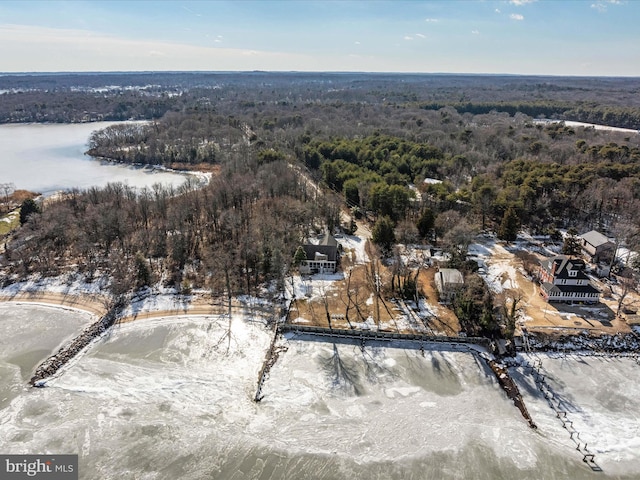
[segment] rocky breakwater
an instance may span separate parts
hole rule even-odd
[[[125,304],[124,299],[117,299],[109,309],[106,314],[97,321],[85,329],[67,344],[63,346],[54,354],[42,362],[36,369],[29,383],[33,386],[38,387],[44,387],[47,379],[54,375],[80,352],[90,344],[93,340],[102,335],[112,327],[116,321]]]
[[[636,355],[640,353],[640,335],[634,332],[628,334],[602,335],[594,336],[586,332],[576,335],[562,335],[562,336],[528,332],[527,338],[528,348],[531,351],[556,352],[564,353],[577,352],[594,354],[623,355]]]
[[[495,375],[500,385],[507,395],[514,403],[514,404],[520,411],[522,415],[528,423],[531,428],[537,428],[525,405],[524,401],[516,384],[510,376],[506,366],[486,357],[483,357]]]

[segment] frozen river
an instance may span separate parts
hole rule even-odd
[[[42,307],[0,304],[0,451],[4,453],[79,453],[81,478],[88,479],[434,479],[543,479],[639,478],[640,367],[631,359],[543,359],[550,383],[565,397],[575,422],[605,473],[594,473],[585,465],[566,431],[527,378],[514,371],[538,429],[533,431],[498,386],[494,376],[477,356],[463,351],[430,351],[357,345],[288,338],[279,343],[287,348],[269,374],[261,404],[253,403],[257,378],[271,337],[263,322],[234,317],[228,338],[229,320],[216,317],[172,318],[140,321],[119,326],[42,390],[24,387],[34,365],[75,330],[90,322],[86,314]]]
[[[156,183],[178,185],[184,182],[184,175],[163,171],[121,165],[94,159],[84,155],[89,137],[93,131],[104,128],[117,122],[99,122],[79,124],[12,124],[0,125],[0,144],[2,151],[0,158],[0,183],[13,183],[15,188],[28,190],[48,195],[60,190],[75,188],[83,189],[93,186],[103,186],[110,182],[121,182],[136,187],[151,186]]]

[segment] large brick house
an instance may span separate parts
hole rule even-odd
[[[585,271],[585,264],[583,260],[562,255],[542,261],[539,271],[539,275],[541,282],[541,295],[549,302],[580,302],[595,303],[599,302],[599,297],[600,291],[592,285]]]

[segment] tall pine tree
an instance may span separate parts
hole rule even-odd
[[[516,240],[518,232],[520,228],[520,220],[514,208],[510,206],[505,212],[497,233],[498,238],[504,240],[508,241],[512,241]]]

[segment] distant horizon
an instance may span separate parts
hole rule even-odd
[[[0,42],[6,46],[0,54],[0,64],[7,73],[68,72],[217,72],[320,72],[421,73],[598,77],[640,77],[640,33],[636,24],[640,14],[640,1],[626,0],[456,0],[393,1],[251,0],[236,1],[174,0],[157,1],[63,0],[0,1]]]
[[[449,76],[522,77],[557,78],[603,78],[640,79],[640,75],[597,75],[557,74],[529,74],[507,73],[482,73],[460,72],[434,72],[368,71],[312,71],[290,70],[108,70],[102,71],[96,70],[94,71],[48,71],[0,72],[0,76],[13,76],[30,75],[35,76],[58,75],[77,75],[156,74],[252,74],[303,74],[308,75],[319,74],[350,75],[404,75],[427,76]]]

